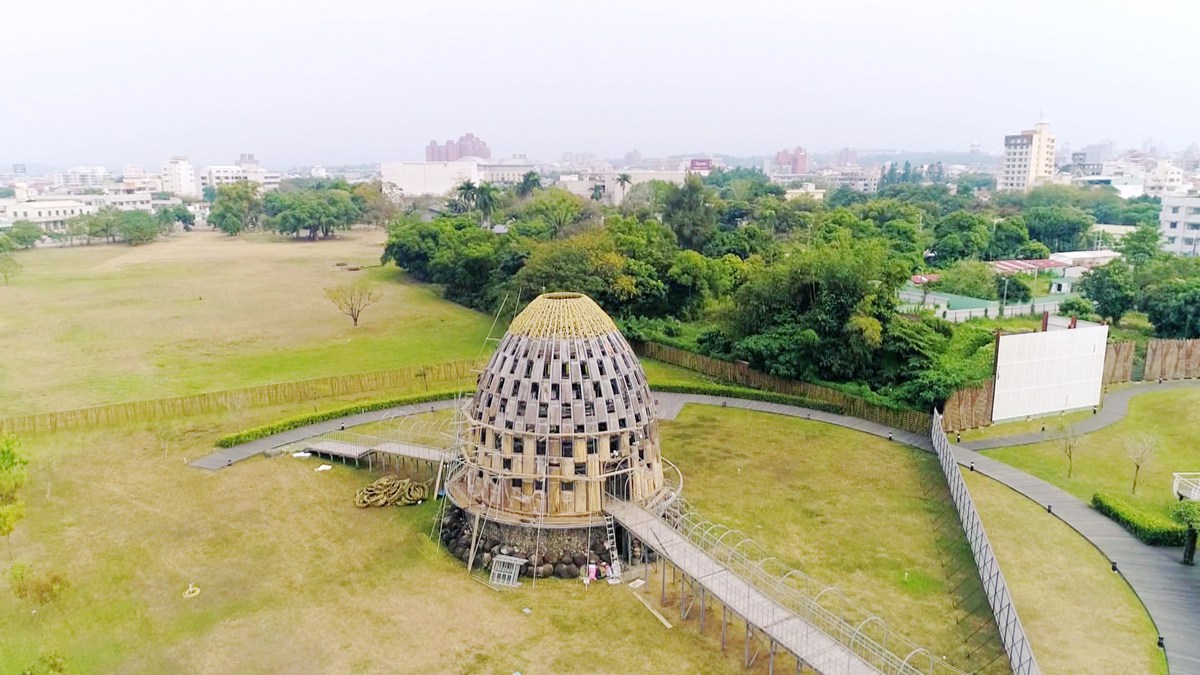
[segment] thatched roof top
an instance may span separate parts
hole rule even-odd
[[[524,335],[537,339],[577,339],[595,337],[618,331],[617,327],[610,317],[589,297],[581,293],[567,292],[555,292],[539,295],[512,321],[508,333],[515,335]]]

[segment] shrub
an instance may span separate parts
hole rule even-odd
[[[1169,519],[1156,514],[1143,511],[1121,500],[1101,492],[1093,494],[1092,505],[1096,510],[1118,523],[1145,544],[1156,546],[1183,546],[1187,528]]]
[[[283,419],[271,424],[255,427],[220,437],[215,444],[219,447],[227,448],[253,441],[272,435],[316,423],[362,413],[376,411],[398,406],[451,399],[456,396],[458,392],[438,392],[375,400],[334,408],[320,412]]]

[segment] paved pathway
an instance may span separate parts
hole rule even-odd
[[[1041,442],[1046,436],[1034,433],[954,445],[955,457],[965,467],[973,462],[977,471],[1006,485],[1042,505],[1050,505],[1057,516],[1091,542],[1114,563],[1142,601],[1164,640],[1170,672],[1185,675],[1200,675],[1200,567],[1183,567],[1179,549],[1145,546],[1119,526],[1078,499],[1045,481],[979,454],[976,450]],[[655,393],[661,419],[674,419],[685,404],[695,403],[755,410],[809,419],[842,426],[931,451],[933,446],[927,436],[905,432],[861,419],[793,406],[751,400],[689,394]],[[190,464],[214,471],[274,447],[341,428],[378,420],[388,411],[378,411],[315,424],[221,451]],[[1140,393],[1199,385],[1197,381],[1179,382],[1135,384],[1109,394],[1100,413],[1074,426],[1083,434],[1105,427],[1121,419],[1127,412],[1129,399]],[[452,400],[399,407],[391,410],[410,413],[452,407]]]
[[[1200,380],[1179,380],[1161,383],[1149,382],[1132,383],[1104,396],[1103,405],[1096,414],[1073,425],[1072,429],[1080,434],[1086,434],[1109,426],[1123,419],[1127,414],[1130,399],[1138,395],[1163,390],[1200,387]],[[978,451],[998,448],[1031,444],[1055,439],[1055,432],[1048,427],[1053,418],[1047,418],[1048,431],[996,437],[960,443],[960,447]]]
[[[448,400],[406,405],[339,418],[309,425],[280,433],[219,451],[188,463],[193,467],[213,471],[221,469],[270,449],[347,427],[378,421],[388,414],[404,415],[453,408],[455,400]]]

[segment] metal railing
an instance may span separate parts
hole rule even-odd
[[[963,672],[894,631],[878,616],[852,602],[837,588],[825,585],[780,561],[743,533],[699,517],[683,498],[677,497],[656,515],[695,547],[676,547],[667,555],[676,567],[705,569],[705,561],[678,558],[702,555],[721,564],[742,582],[742,604],[768,616],[743,616],[749,623],[755,623],[781,646],[802,645],[807,653],[806,663],[824,674],[864,672],[865,667],[890,675],[956,675]],[[786,621],[788,614],[801,618],[806,624]],[[736,613],[735,602],[727,602],[726,606]],[[657,549],[663,543],[650,541],[648,545]]]
[[[931,428],[931,439],[950,490],[955,507],[972,552],[980,579],[1000,633],[1001,640],[1015,675],[1038,675],[1040,671],[990,542],[958,466],[949,442],[942,428],[942,416],[935,411]]]
[[[1196,501],[1200,501],[1200,472],[1195,473],[1174,473],[1173,488],[1174,494],[1180,499],[1186,499]]]

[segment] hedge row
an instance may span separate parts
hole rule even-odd
[[[803,397],[741,387],[713,384],[669,384],[660,386],[651,385],[654,392],[692,394],[729,397],[796,406],[838,414],[843,414],[844,410],[840,405]]]
[[[451,399],[458,395],[457,391],[420,394],[367,401],[314,413],[283,419],[271,424],[252,428],[220,437],[215,444],[219,447],[226,448],[242,444],[286,431],[317,423],[361,413],[376,411],[398,406]]]
[[[1186,528],[1170,519],[1153,513],[1148,513],[1108,494],[1098,492],[1093,495],[1092,506],[1099,512],[1113,520],[1127,530],[1143,543],[1154,546],[1184,546]]]

